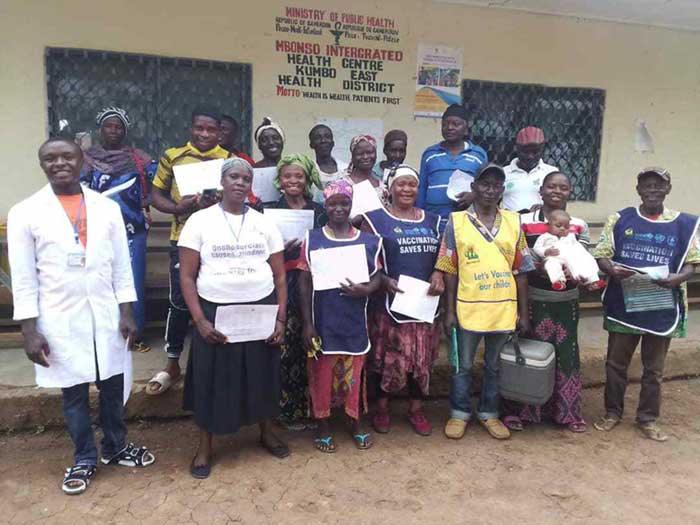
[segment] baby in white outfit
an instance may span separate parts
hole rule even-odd
[[[598,266],[596,261],[583,245],[578,242],[574,234],[570,232],[570,216],[563,210],[553,210],[548,216],[548,233],[540,235],[533,247],[535,254],[544,260],[544,268],[552,284],[553,290],[562,290],[566,288],[566,279],[564,268],[568,268],[572,277],[591,288],[599,288],[605,285],[600,279],[598,273]]]

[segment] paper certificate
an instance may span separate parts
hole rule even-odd
[[[430,283],[404,275],[400,275],[398,281],[398,287],[404,292],[395,294],[394,299],[390,307],[391,311],[405,315],[413,319],[430,323],[434,321],[438,306],[440,297],[428,295],[428,291]]]
[[[363,244],[353,245],[333,248],[314,250],[310,252],[310,265],[314,290],[319,291],[340,288],[342,284],[347,284],[348,279],[357,284],[370,282],[365,248]]]
[[[130,396],[133,382],[133,368],[132,355],[128,338],[125,342],[124,354],[125,353],[123,369],[123,405],[125,406]]]
[[[274,331],[278,309],[278,305],[230,305],[217,307],[215,318],[215,329],[225,335],[228,343],[265,340],[271,336]]]
[[[314,210],[297,210],[269,208],[265,210],[265,215],[269,215],[276,224],[285,242],[296,239],[303,240],[307,231],[314,228]]]
[[[622,280],[623,297],[626,311],[631,313],[635,312],[654,311],[676,308],[676,299],[673,290],[661,287],[654,283],[648,276],[641,275],[639,276],[633,276]]]
[[[353,196],[352,207],[350,217],[354,217],[361,214],[381,208],[382,204],[380,200],[375,187],[368,181],[363,181],[363,182],[353,185]]]
[[[252,187],[252,193],[264,203],[276,202],[280,198],[281,194],[275,187],[273,182],[277,175],[277,167],[270,167],[266,168],[255,168]]]
[[[207,161],[178,165],[173,166],[173,171],[179,192],[181,196],[194,195],[209,189],[221,189],[221,169],[224,159],[216,159]]]

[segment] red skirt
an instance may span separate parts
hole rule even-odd
[[[361,411],[366,412],[367,408],[364,369],[366,355],[330,354],[332,355],[321,355],[316,359],[308,359],[307,364],[309,390],[311,401],[311,412],[314,418],[321,419],[330,417],[332,408],[343,406],[347,415],[353,419],[359,419]]]

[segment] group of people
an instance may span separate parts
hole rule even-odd
[[[424,151],[418,171],[404,163],[409,137],[399,129],[384,136],[384,160],[378,160],[376,139],[364,134],[351,140],[349,166],[333,157],[333,131],[323,123],[312,128],[308,138],[315,157],[284,153],[285,132],[269,117],[253,133],[262,158],[256,163],[237,148],[238,123],[210,108],[196,109],[190,119],[190,142],[167,150],[157,164],[145,153],[125,145],[130,120],[125,110],[110,106],[97,115],[100,143],[83,152],[73,140],[54,136],[41,145],[37,156],[50,184],[9,211],[8,235],[16,320],[21,321],[27,355],[36,365],[38,386],[63,388],[65,421],[75,446],[75,463],[64,475],[63,490],[70,495],[85,492],[97,467],[97,453],[89,410],[88,387],[94,381],[99,389],[103,463],[145,468],[156,460],[150,450],[127,442],[123,406],[130,387],[123,378],[132,360],[128,349],[143,351],[145,248],[150,206],[172,216],[169,307],[165,337],[166,365],[146,385],[146,393],[160,396],[184,375],[184,408],[193,412],[200,439],[189,469],[194,478],[207,478],[213,462],[213,435],[234,433],[246,425],[260,425],[260,445],[278,459],[291,453],[275,429],[277,423],[293,430],[313,429],[313,445],[324,454],[338,450],[330,419],[334,407],[346,413],[353,442],[360,451],[372,447],[372,436],[366,423],[368,384],[377,402],[370,423],[377,433],[392,431],[391,396],[408,390],[408,421],[418,435],[430,435],[433,429],[423,409],[443,331],[456,345],[450,397],[451,413],[443,431],[449,439],[461,439],[473,417],[497,440],[546,418],[577,433],[588,430],[582,414],[578,337],[579,289],[604,289],[605,329],[609,332],[604,415],[593,426],[609,432],[622,420],[628,366],[640,339],[644,371],[636,421],[644,436],[660,442],[667,438],[658,425],[664,359],[672,338],[685,336],[687,320],[686,282],[700,262],[697,217],[665,208],[664,202],[672,187],[668,171],[650,167],[638,173],[636,191],[642,201],[611,216],[592,255],[585,248],[590,241],[587,223],[565,211],[573,189],[568,176],[542,160],[546,140],[542,129],[530,126],[516,134],[516,158],[505,167],[488,162],[486,151],[469,140],[465,107],[452,104],[442,117],[442,140]],[[556,368],[554,394],[545,405],[528,407],[499,396],[499,355],[513,332],[554,345]],[[231,305],[277,305],[274,327],[265,340],[231,342],[216,326],[217,309]],[[351,248],[367,268],[368,281],[322,286],[324,266],[317,262],[320,253],[335,248]],[[403,277],[424,282],[429,296],[441,296],[432,323],[392,310]],[[220,159],[220,191],[181,196],[174,173],[176,166]],[[302,239],[283,239],[268,209],[311,210],[314,224]],[[282,196],[275,202],[263,202],[252,192],[256,168],[277,168],[273,183]],[[353,214],[356,187],[368,181],[382,206]],[[483,382],[476,408],[472,407],[472,370],[480,341],[485,341]],[[179,364],[190,322],[194,325],[185,375]],[[628,285],[642,275],[649,277],[641,287]]]

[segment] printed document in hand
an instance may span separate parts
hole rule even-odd
[[[224,161],[223,159],[216,159],[207,161],[173,166],[173,171],[179,192],[181,196],[194,195],[210,189],[221,189],[221,167]]]
[[[217,307],[215,318],[215,329],[226,336],[228,343],[265,340],[271,336],[274,330],[279,305],[259,305],[230,305]]]
[[[340,288],[342,284],[347,284],[347,278],[356,284],[366,283],[370,280],[367,263],[365,247],[360,244],[333,248],[314,250],[310,252],[310,265],[314,290],[319,291]]]
[[[352,207],[350,217],[354,217],[361,214],[381,208],[382,204],[377,193],[376,188],[368,181],[366,180],[353,186],[353,194]]]
[[[398,287],[404,293],[396,293],[390,308],[394,312],[399,313],[420,321],[431,323],[434,321],[438,306],[440,297],[428,295],[428,291],[430,283],[405,275],[400,275],[398,281]]]
[[[296,239],[303,240],[307,231],[314,228],[314,210],[297,210],[269,208],[265,210],[265,215],[269,215],[273,219],[285,242]]]
[[[132,354],[129,347],[128,337],[125,342],[125,352],[123,372],[123,404],[125,406],[130,396],[133,382],[133,369]]]
[[[667,279],[670,274],[669,269],[667,265],[644,267],[633,267],[620,263],[615,262],[614,265],[633,271],[636,275],[629,278],[638,278],[652,280]]]
[[[264,203],[276,202],[280,198],[281,194],[273,184],[273,182],[277,175],[277,167],[270,167],[266,168],[255,168],[252,187],[252,193]]]

